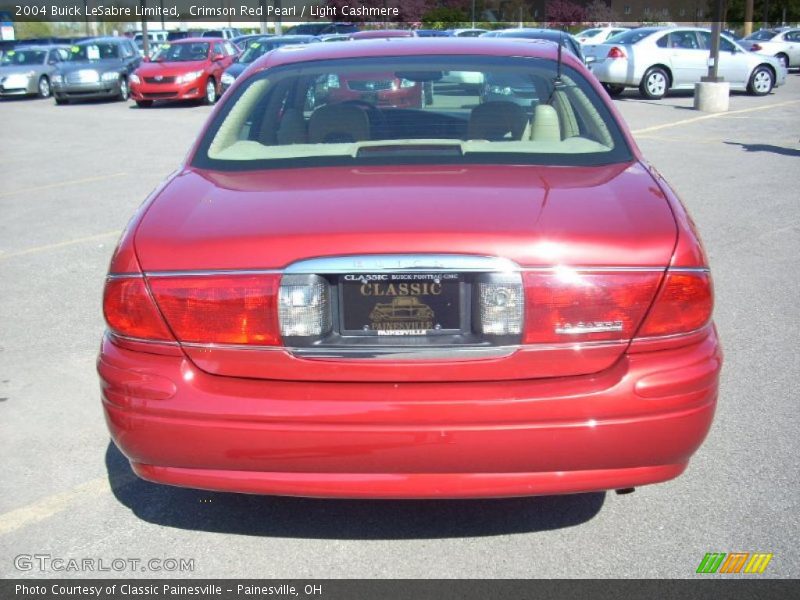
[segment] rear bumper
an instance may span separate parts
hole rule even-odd
[[[104,339],[98,362],[105,414],[113,438],[141,477],[161,483],[207,489],[269,494],[332,497],[490,497],[571,493],[637,486],[671,479],[680,474],[709,431],[715,407],[721,354],[715,332],[710,328],[706,338],[682,349],[626,354],[611,368],[592,376],[497,382],[371,383],[318,383],[254,380],[207,375],[182,356],[165,356],[125,350]]]
[[[634,70],[633,65],[630,61],[623,59],[600,59],[587,65],[589,69],[597,78],[602,83],[632,86],[638,86],[640,82],[641,78]]]

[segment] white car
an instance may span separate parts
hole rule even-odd
[[[577,34],[574,35],[581,45],[590,44],[600,44],[605,42],[610,38],[618,34],[629,30],[629,28],[623,27],[597,27],[584,30]]]
[[[800,28],[775,30],[774,29],[757,31],[738,42],[745,48],[753,52],[774,56],[779,60],[784,67],[789,68],[800,67]]]
[[[587,65],[612,96],[621,94],[626,87],[637,87],[644,98],[660,99],[670,90],[691,89],[707,74],[712,33],[708,29],[687,27],[654,28],[643,27],[620,34],[607,43],[583,47]],[[745,90],[754,95],[764,95],[785,82],[786,72],[775,57],[749,52],[725,36],[721,36],[718,73],[735,90]]]

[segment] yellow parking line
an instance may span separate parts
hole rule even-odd
[[[127,173],[121,172],[112,174],[73,180],[69,180],[56,183],[4,192],[0,193],[0,197],[5,197],[23,193],[34,192],[77,184],[88,183],[121,177],[127,175]]]
[[[709,114],[645,128],[631,131],[634,135],[638,135],[672,127],[725,116],[745,113],[763,110],[794,104],[800,102],[800,100],[790,100],[782,102],[731,111],[720,113]]]
[[[11,258],[69,246],[89,242],[105,239],[113,236],[115,237],[121,235],[121,230],[114,230],[103,233],[45,245],[38,246],[15,252],[4,253],[0,251],[0,260]]]
[[[66,491],[54,494],[28,505],[0,515],[0,535],[6,534],[49,518],[65,510],[78,503],[86,503],[92,499],[112,491],[107,477],[99,477],[88,482],[76,486]],[[129,474],[120,478],[119,485],[114,486],[118,489],[126,486],[137,479],[135,475]]]

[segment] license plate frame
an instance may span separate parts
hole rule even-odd
[[[469,330],[469,295],[464,275],[457,273],[433,273],[402,272],[398,273],[359,273],[340,275],[338,279],[339,328],[342,336],[369,337],[379,339],[428,338],[445,335],[462,334]]]

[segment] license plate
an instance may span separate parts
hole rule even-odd
[[[342,331],[369,335],[390,336],[428,335],[461,330],[461,275],[454,273],[378,273],[374,274],[350,274],[340,276]]]

